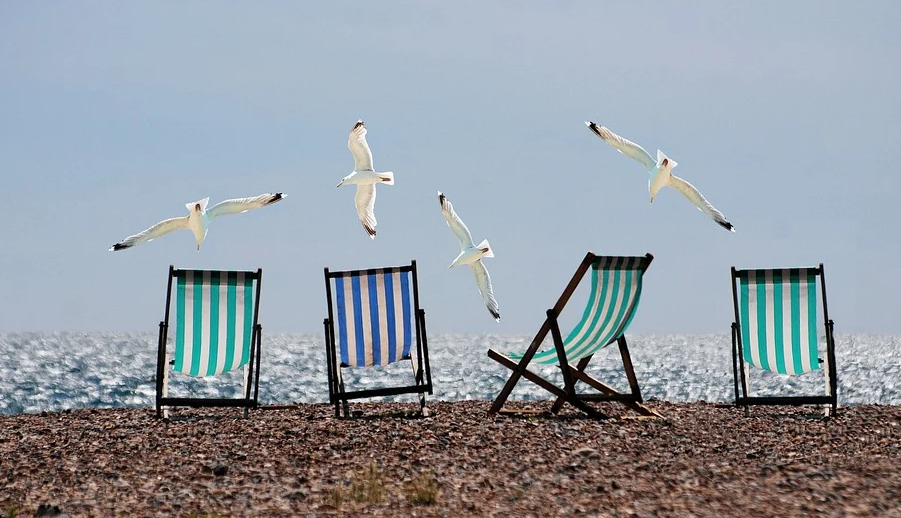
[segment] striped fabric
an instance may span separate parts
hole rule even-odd
[[[618,339],[625,332],[633,317],[639,301],[642,286],[643,270],[641,266],[646,257],[599,257],[592,266],[591,292],[581,320],[564,340],[564,347],[568,362],[572,363],[584,357],[592,355],[602,348]],[[535,354],[532,361],[539,364],[558,364],[556,347]],[[522,353],[508,355],[512,358],[518,360],[522,358]]]
[[[249,361],[253,323],[253,277],[242,272],[177,270],[176,275],[176,321],[174,370],[193,376],[213,376],[243,366]]]
[[[335,290],[336,319],[338,326],[338,341],[342,366],[367,367],[377,365],[384,365],[409,357],[413,334],[413,316],[410,272],[391,268],[359,272],[347,272],[334,278]]]
[[[739,319],[744,360],[760,368],[783,374],[799,374],[820,368],[817,349],[817,314],[816,273],[815,269],[796,268],[790,269],[756,270],[743,270],[739,272]]]

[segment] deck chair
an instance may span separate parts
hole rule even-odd
[[[593,417],[602,418],[609,417],[591,406],[587,402],[618,401],[643,416],[659,416],[644,405],[624,334],[637,309],[642,287],[643,275],[653,259],[651,254],[635,257],[597,256],[589,251],[553,308],[548,310],[546,319],[526,351],[520,354],[488,351],[488,356],[513,371],[510,377],[489,410],[491,414],[503,411],[503,406],[519,379],[523,377],[548,391],[557,398],[551,409],[556,414],[565,402]],[[631,393],[621,393],[584,372],[594,354],[613,342],[618,344]],[[557,319],[589,268],[591,272],[591,290],[582,318],[563,340]],[[558,366],[562,370],[564,387],[559,387],[528,368],[530,364]],[[599,392],[593,393],[576,393],[576,382],[582,382]],[[554,348],[537,352],[549,332],[552,336]]]
[[[834,415],[837,409],[837,378],[833,332],[834,323],[828,316],[824,270],[822,262],[818,267],[777,269],[731,269],[735,319],[732,325],[732,349],[735,401],[735,406],[744,406],[746,416],[750,405],[794,405],[819,404],[829,405],[826,413]],[[784,375],[796,375],[825,367],[825,395],[775,396],[750,396],[750,369],[751,365],[772,372]],[[826,362],[822,360],[818,349],[817,322],[817,277],[820,281],[825,338]]]
[[[366,270],[334,271],[325,268],[326,295],[329,315],[324,322],[328,376],[329,400],[335,407],[335,416],[339,418],[343,407],[344,417],[349,417],[348,400],[413,393],[419,394],[420,412],[427,415],[425,394],[433,394],[425,324],[425,311],[419,307],[418,283],[416,262],[412,261],[410,265]],[[407,360],[411,362],[412,370],[412,383],[404,385],[350,390],[345,386],[342,368],[373,368]]]
[[[177,269],[170,265],[164,321],[160,322],[156,382],[156,416],[168,417],[169,409],[176,407],[242,407],[246,418],[249,409],[257,406],[261,343],[261,327],[258,320],[262,270],[252,271],[221,271]],[[214,376],[243,367],[243,386],[239,398],[173,397],[169,396],[170,366],[174,374],[196,377]],[[173,351],[167,352],[173,289],[175,279],[175,332]]]

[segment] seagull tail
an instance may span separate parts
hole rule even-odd
[[[494,256],[493,252],[487,239],[485,239],[476,246],[484,251],[485,251],[483,257],[493,258]]]
[[[377,173],[382,183],[389,185],[394,185],[394,176],[393,172],[383,172]]]

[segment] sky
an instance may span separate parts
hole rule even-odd
[[[265,331],[319,333],[326,313],[323,270],[400,265],[416,259],[429,333],[534,334],[586,252],[612,255],[654,255],[631,333],[726,333],[733,319],[729,268],[825,265],[830,311],[838,332],[901,334],[901,295],[898,168],[892,165],[901,119],[901,3],[892,0],[860,2],[510,2],[104,2],[0,2],[0,331],[154,331],[163,316],[168,267],[264,270],[260,319]],[[185,230],[121,252],[108,252],[110,245],[165,218],[186,215],[184,204],[206,197],[217,200],[283,191],[289,198],[271,207],[215,220],[200,252]],[[674,173],[693,183],[737,227],[735,235],[720,228],[674,190],[665,190],[649,205],[646,173],[638,163],[618,153],[584,127],[589,119],[678,162]],[[378,237],[370,241],[353,210],[354,187],[334,187],[354,167],[346,136],[357,119],[365,120],[376,169],[394,171],[396,184],[377,188]],[[488,238],[496,256],[486,261],[502,317],[498,324],[487,313],[468,267],[447,269],[460,250],[439,209],[437,191],[445,192],[477,241]],[[579,318],[587,291],[583,285],[562,316],[564,325]]]

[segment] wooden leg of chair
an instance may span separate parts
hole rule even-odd
[[[170,368],[169,369],[170,356],[166,354],[165,359],[165,363],[163,369],[163,378],[161,390],[162,398],[168,398],[168,388]],[[169,418],[169,407],[163,405],[162,410],[162,416],[165,420]]]
[[[743,386],[745,398],[744,413],[745,417],[749,417],[749,410],[750,406],[747,402],[750,395],[751,390],[750,383],[750,364],[746,362],[742,366],[744,374],[743,382]]]
[[[522,377],[542,388],[558,398],[564,398],[567,402],[571,402],[575,407],[593,417],[602,418],[610,417],[592,408],[582,401],[577,398],[572,402],[569,398],[569,394],[564,390],[532,371],[526,369],[521,372]],[[489,356],[511,370],[516,369],[519,364],[495,351],[489,349]]]
[[[547,311],[547,319],[550,325],[550,330],[557,354],[558,361],[561,371],[564,383],[564,389],[567,395],[566,400],[571,401],[580,400],[576,392],[574,376],[570,373],[571,367],[566,356],[566,352],[557,320],[557,315],[552,308]],[[552,410],[556,414],[560,407],[555,404],[556,411]],[[588,406],[586,402],[584,406]]]
[[[620,336],[617,341],[623,363],[623,366],[629,383],[632,395],[637,403],[643,402],[643,400],[634,370],[626,340],[624,336]]]
[[[614,396],[623,396],[623,399],[619,399],[618,401],[641,415],[650,416],[662,417],[660,414],[646,407],[641,403],[634,401],[630,394],[622,394],[611,387],[603,383],[595,378],[584,372],[580,372],[573,369],[572,373],[576,378],[602,393]]]
[[[418,360],[419,356],[415,353],[411,353],[411,363],[415,385],[419,387],[423,386],[423,373]],[[420,405],[420,413],[425,415],[426,400],[425,399],[425,391],[418,392]]]
[[[825,392],[828,396],[832,397],[831,384],[830,368],[828,360],[827,362],[823,362],[824,366],[824,370]],[[824,412],[824,416],[829,417],[831,413],[832,406],[831,402],[825,406]]]
[[[583,358],[576,364],[575,370],[579,372],[583,372],[591,360],[592,356],[587,357]],[[552,406],[551,411],[555,414],[559,412],[566,400],[567,399],[558,397]]]
[[[496,398],[489,410],[489,414],[494,414],[500,411],[513,389],[524,374],[529,363],[541,345],[549,330],[549,321],[546,319],[543,325],[518,364],[514,367],[510,367],[509,363],[503,361],[499,358],[507,359],[507,357],[497,352],[490,349],[488,353],[489,357],[510,368],[513,372]]]
[[[243,370],[243,388],[244,398],[243,417],[248,418],[248,407],[245,405],[249,404],[252,381],[252,361],[244,365]]]
[[[349,417],[349,412],[347,399],[344,398],[344,388],[343,377],[341,373],[341,367],[339,363],[336,367],[336,372],[337,378],[335,383],[337,391],[335,403],[335,416],[340,417],[342,407],[344,412],[344,417]]]

